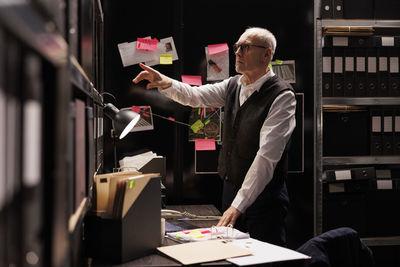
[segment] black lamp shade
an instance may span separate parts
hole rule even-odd
[[[140,115],[137,113],[130,110],[120,110],[110,103],[109,103],[104,106],[104,114],[109,117],[112,121],[114,130],[116,135],[119,136],[119,140],[123,138],[127,135],[140,119]]]

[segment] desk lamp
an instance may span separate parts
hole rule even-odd
[[[118,136],[120,140],[125,137],[137,123],[140,118],[139,114],[131,110],[120,110],[110,103],[106,103],[103,107],[104,114],[112,120],[114,145],[114,168],[117,168],[116,144],[115,140]]]
[[[137,123],[140,119],[140,115],[137,113],[131,110],[120,110],[110,103],[106,103],[103,108],[104,110],[104,114],[112,120],[113,128],[117,137],[118,135],[120,140],[125,137]]]

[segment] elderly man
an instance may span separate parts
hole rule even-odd
[[[270,31],[262,28],[253,27],[247,29],[233,46],[236,58],[235,66],[236,70],[240,74],[214,84],[210,84],[194,87],[174,80],[145,65],[139,64],[143,69],[132,82],[137,83],[143,80],[148,80],[147,89],[156,88],[163,94],[184,105],[195,107],[224,107],[223,142],[219,157],[219,174],[224,181],[222,201],[224,212],[217,226],[224,226],[231,225],[240,230],[249,233],[251,237],[278,245],[286,245],[285,225],[284,221],[286,216],[289,201],[285,181],[287,174],[287,154],[289,139],[295,127],[295,115],[296,103],[295,94],[291,86],[276,75],[268,66],[272,59],[276,46],[276,39]]]

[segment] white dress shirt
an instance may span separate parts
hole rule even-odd
[[[269,112],[260,131],[259,142],[259,149],[245,177],[241,187],[231,205],[243,213],[255,200],[264,189],[267,184],[271,181],[275,168],[281,157],[285,147],[296,125],[295,118],[296,100],[293,91],[285,91],[278,96],[271,105]],[[182,104],[194,107],[222,107],[225,102],[225,97],[228,83],[231,78],[225,80],[214,84],[208,84],[196,87],[174,80],[169,88],[163,90],[159,89],[161,93]],[[240,98],[240,105],[242,105],[254,91],[259,91],[262,85],[271,77],[275,75],[271,69],[266,74],[253,83],[245,86],[241,81],[243,76],[237,81],[241,85]]]

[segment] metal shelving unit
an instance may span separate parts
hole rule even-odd
[[[400,28],[400,21],[390,20],[359,20],[337,19],[320,19],[320,0],[315,0],[314,5],[314,95],[314,165],[314,235],[320,235],[323,231],[323,174],[325,166],[345,166],[366,165],[400,165],[400,155],[364,156],[357,156],[331,157],[323,156],[323,108],[328,105],[347,106],[396,106],[400,105],[400,97],[323,97],[322,92],[322,55],[323,35],[322,28],[325,26],[367,26],[385,28]],[[373,237],[361,238],[367,245],[378,246],[400,245],[400,236],[378,237]]]
[[[91,196],[89,191],[75,210],[72,206],[74,158],[70,158],[72,141],[70,101],[75,97],[80,97],[85,104],[85,108],[93,108],[94,120],[102,120],[102,96],[94,86],[102,88],[103,68],[98,69],[98,79],[91,81],[81,65],[71,54],[71,45],[68,38],[66,5],[73,3],[65,0],[47,1],[6,0],[0,2],[0,70],[7,74],[0,73],[0,100],[4,103],[15,101],[21,105],[15,108],[17,117],[26,116],[19,113],[23,104],[32,99],[39,106],[41,112],[33,123],[40,123],[40,125],[18,126],[30,130],[40,127],[39,162],[35,168],[40,171],[35,185],[23,184],[20,169],[24,170],[23,157],[17,158],[15,165],[19,171],[10,170],[10,173],[18,173],[12,176],[6,173],[7,177],[0,181],[0,187],[4,186],[4,181],[15,184],[15,192],[9,193],[10,200],[6,203],[0,203],[0,265],[21,266],[29,265],[46,266],[67,266],[76,265],[78,249],[82,240],[81,232],[84,216],[90,206]],[[93,126],[93,134],[102,134],[102,126],[85,118],[85,127]],[[20,137],[15,140],[4,140],[10,136],[9,133],[2,141],[15,143],[16,148],[21,148],[24,144]],[[101,42],[96,42],[98,57],[103,59]],[[93,2],[97,8],[101,8],[101,1]],[[37,63],[31,68],[26,68],[26,63]],[[94,169],[99,169],[90,161],[87,165]],[[14,124],[23,125],[20,118]],[[13,72],[6,69],[10,67],[18,71]],[[97,142],[98,148],[102,150],[101,142]],[[94,137],[84,134],[87,140]],[[8,51],[17,51],[9,56]],[[95,35],[91,38],[102,38]]]

